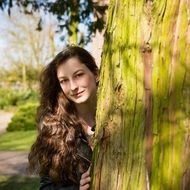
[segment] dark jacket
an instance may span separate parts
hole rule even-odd
[[[74,183],[70,181],[64,182],[64,183],[60,185],[56,185],[56,184],[52,182],[51,178],[47,176],[44,176],[40,177],[40,189],[38,190],[79,190],[79,186],[82,173],[79,172],[77,168],[76,174],[77,172],[77,184],[74,184]],[[80,160],[81,158],[83,162],[86,169],[86,171],[89,167],[91,162],[92,155],[92,151],[91,147],[90,147],[86,137],[81,133],[80,133],[78,138],[77,139],[77,153],[79,157]]]

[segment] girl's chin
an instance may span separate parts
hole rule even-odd
[[[72,99],[73,102],[77,104],[81,104],[87,102],[88,98],[89,97],[78,97],[80,98]]]

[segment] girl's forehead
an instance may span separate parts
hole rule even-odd
[[[83,71],[89,71],[88,67],[83,63],[81,63],[79,59],[75,58],[71,58],[69,59],[60,65],[58,66],[57,70],[57,74],[58,78],[61,74],[61,76],[65,75],[72,74],[80,70]]]

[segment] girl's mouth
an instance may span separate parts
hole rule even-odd
[[[82,92],[79,92],[75,94],[72,95],[74,96],[79,96],[85,91],[80,91]]]

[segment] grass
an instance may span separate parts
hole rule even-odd
[[[7,132],[0,135],[0,151],[26,151],[30,150],[31,145],[32,145],[36,138],[36,131],[18,131],[14,132]]]
[[[0,151],[18,151],[28,151],[35,140],[36,136],[36,131],[19,131],[17,132],[7,132],[0,135]],[[4,175],[0,175],[0,190],[38,190],[39,188],[39,178],[35,177],[21,176],[17,175],[11,176]]]
[[[4,176],[0,175],[0,190],[38,190],[39,188],[39,179],[36,177],[32,177],[16,176]]]

